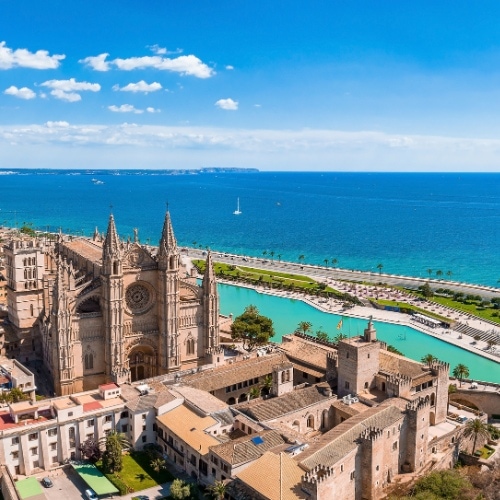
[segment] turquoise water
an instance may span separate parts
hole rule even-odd
[[[321,328],[333,337],[339,333],[337,326],[341,317],[337,315],[324,313],[301,301],[261,294],[251,289],[219,284],[220,302],[221,313],[225,315],[232,313],[236,316],[242,313],[245,307],[251,304],[256,305],[260,313],[273,319],[276,334],[272,341],[280,342],[283,335],[293,332],[300,321],[310,321],[314,332]],[[419,362],[425,354],[431,353],[440,360],[450,363],[450,370],[459,363],[465,364],[469,369],[471,379],[500,383],[500,364],[452,345],[408,327],[374,321],[378,338],[394,346],[406,356]],[[362,334],[368,321],[345,316],[341,332],[351,336]]]

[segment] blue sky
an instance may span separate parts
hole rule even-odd
[[[256,167],[265,170],[458,171],[500,171],[500,4],[496,1],[352,1],[189,1],[151,0],[143,2],[123,0],[37,2],[0,0],[0,168],[197,168],[207,166]]]

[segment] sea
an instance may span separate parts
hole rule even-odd
[[[142,243],[156,245],[160,238],[165,212],[169,209],[179,245],[260,257],[376,272],[443,279],[444,288],[448,279],[499,288],[500,284],[500,174],[291,172],[184,172],[133,170],[0,170],[0,225],[15,227],[28,225],[38,230],[91,236],[96,228],[102,233],[106,230],[109,214],[113,213],[121,238],[133,237],[135,227]],[[322,329],[334,337],[339,316],[322,313],[302,302],[263,295],[252,290],[220,285],[221,313],[239,315],[250,302],[273,319],[276,331],[275,341],[294,330],[300,321],[313,322],[313,330]],[[379,337],[398,348],[406,355],[417,360],[429,352],[454,366],[458,362],[467,364],[473,379],[500,383],[500,364],[402,326],[376,323]],[[362,334],[366,321],[350,319],[345,321],[343,334],[352,335]],[[241,214],[235,216],[238,200]]]
[[[189,173],[177,174],[167,171],[129,170],[112,171],[80,170],[10,170],[0,170],[0,224],[14,226],[29,224],[38,229],[91,235],[96,227],[104,233],[109,214],[113,212],[119,233],[124,238],[133,235],[133,229],[138,227],[141,243],[158,244],[167,204],[170,211],[178,244],[220,251],[292,261],[323,265],[333,265],[344,268],[420,277],[441,278],[496,287],[500,287],[500,174],[450,173],[238,172]],[[241,215],[234,215],[239,197]]]

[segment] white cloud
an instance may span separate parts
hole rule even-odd
[[[69,102],[76,102],[81,100],[81,95],[76,92],[85,91],[98,92],[102,88],[98,83],[78,82],[73,78],[66,80],[50,80],[43,83],[40,85],[52,89],[50,93],[55,98]]]
[[[119,58],[109,61],[105,61],[109,54],[105,53],[92,57],[87,57],[79,61],[88,66],[99,71],[108,71],[112,65],[118,69],[127,71],[150,68],[175,72],[184,75],[194,76],[201,79],[208,78],[215,75],[215,71],[210,67],[204,63],[197,57],[193,55],[180,56],[175,58],[162,57],[161,55],[124,58]]]
[[[84,64],[88,66],[97,71],[102,71],[104,72],[109,70],[110,63],[105,60],[109,55],[109,53],[103,53],[99,55],[92,57],[92,56],[79,60],[79,62]]]
[[[124,113],[128,113],[141,114],[145,111],[136,108],[132,105],[128,104],[124,104],[120,106],[113,105],[109,106],[108,105],[108,109],[113,112]]]
[[[227,70],[234,70],[234,66],[230,65],[226,65],[225,68]]]
[[[69,127],[69,122],[65,121],[48,121],[44,124],[49,128],[53,128],[62,127],[64,128]]]
[[[160,113],[161,111],[160,109],[156,109],[152,107],[147,107],[146,110],[149,113]]]
[[[11,86],[5,90],[3,94],[11,95],[21,99],[28,100],[35,98],[36,96],[35,92],[27,87],[18,88],[15,86]]]
[[[260,108],[261,106],[261,104],[254,104],[254,107]]]
[[[143,80],[136,83],[131,83],[125,86],[120,88],[119,85],[114,85],[113,90],[117,91],[132,92],[136,93],[137,92],[141,92],[145,93],[157,91],[162,89],[162,85],[158,82],[154,82],[150,84],[147,83]]]
[[[155,44],[151,46],[149,46],[149,47],[152,52],[158,55],[166,55],[167,53],[167,49],[159,46],[160,45]]]
[[[217,106],[221,109],[226,110],[236,110],[238,109],[238,105],[239,103],[230,98],[226,98],[228,99],[220,99],[214,104]]]
[[[0,44],[0,69],[9,69],[17,67],[20,67],[36,69],[55,69],[59,67],[60,63],[66,56],[59,54],[49,55],[49,52],[45,50],[39,50],[33,53],[26,49],[16,49],[14,50],[6,46],[6,42],[2,41]]]
[[[317,129],[298,130],[238,129],[180,126],[174,127],[133,124],[107,125],[88,124],[82,125],[68,125],[64,122],[48,122],[44,125],[0,126],[0,156],[9,159],[9,165],[33,166],[30,151],[36,152],[40,164],[64,169],[70,157],[73,164],[88,165],[89,161],[102,161],[105,156],[109,168],[136,167],[137,153],[144,156],[144,167],[158,168],[158,161],[195,167],[208,161],[229,165],[251,165],[262,169],[285,170],[309,168],[319,170],[381,170],[381,164],[386,171],[435,171],[438,163],[441,171],[498,171],[498,157],[500,153],[500,139],[391,134],[373,131],[348,131]],[[42,159],[42,154],[46,154],[46,163]]]

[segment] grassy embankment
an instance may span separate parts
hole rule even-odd
[[[332,297],[351,302],[357,302],[356,298],[349,294],[343,293],[330,287],[325,283],[312,280],[306,276],[248,267],[215,262],[214,269],[216,276],[226,279],[249,284],[256,286],[261,285],[269,288],[301,292],[313,295],[328,297]],[[193,260],[193,263],[201,274],[205,269],[205,261],[201,260]]]

